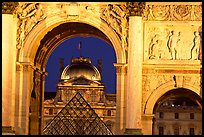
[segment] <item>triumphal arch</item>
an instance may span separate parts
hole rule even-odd
[[[42,2],[38,3],[34,2],[3,2],[2,5],[2,134],[42,134],[43,121],[44,81],[46,76],[45,67],[49,57],[52,52],[59,44],[65,40],[78,35],[85,36],[95,36],[109,43],[115,50],[117,61],[114,65],[116,68],[116,95],[117,99],[116,126],[116,130],[117,134],[152,134],[152,121],[155,105],[162,95],[173,89],[182,88],[190,90],[195,97],[193,97],[202,109],[201,71],[202,67],[201,62],[202,54],[201,50],[202,34],[202,7],[201,2],[114,2]]]

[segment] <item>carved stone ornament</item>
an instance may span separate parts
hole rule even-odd
[[[142,16],[143,14],[143,12],[145,8],[145,2],[128,2],[126,3],[127,7],[127,8],[129,12],[128,11],[128,16]]]
[[[13,13],[15,9],[18,5],[18,2],[2,2],[2,14],[13,14]]]
[[[202,21],[202,5],[147,5],[144,14],[146,15],[145,20],[154,21],[189,21]]]
[[[178,27],[180,26],[173,26],[163,25],[165,26],[153,27],[148,27],[146,37],[147,35],[147,40],[148,49],[145,50],[146,54],[148,51],[148,59],[153,60],[151,59],[158,60],[162,59],[179,60],[201,60],[202,55],[201,48],[201,40],[202,42],[201,36],[201,32],[197,31],[199,27],[197,26],[191,26],[191,27],[187,29],[182,29]]]
[[[127,13],[127,9],[125,5],[115,4],[108,4],[106,7],[101,9],[101,13],[102,13],[100,18],[105,22],[114,30],[121,40],[122,43],[121,44],[125,50],[127,50],[128,34],[128,26]]]
[[[18,18],[17,27],[18,28],[17,33],[17,49],[20,49],[22,46],[26,37],[33,28],[41,21],[46,18],[46,16],[43,11],[41,5],[38,3],[21,3],[16,10],[17,18]]]
[[[122,74],[121,73],[127,74],[127,66],[115,66],[116,68],[116,73]]]

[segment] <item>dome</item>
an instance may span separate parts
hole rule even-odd
[[[61,80],[67,80],[77,78],[82,76],[89,80],[97,81],[101,81],[101,77],[99,72],[97,68],[91,64],[91,60],[88,58],[78,57],[80,58],[73,58],[71,62],[71,64],[67,65],[63,71],[61,76]]]

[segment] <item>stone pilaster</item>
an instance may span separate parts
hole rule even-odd
[[[127,110],[126,125],[126,129],[125,134],[141,134],[142,125],[141,124],[141,116],[142,112],[141,110],[142,90],[142,62],[143,56],[142,51],[143,53],[143,48],[142,25],[143,27],[142,21],[142,17],[136,16],[130,16],[129,19],[129,46],[128,50],[129,54],[128,59],[128,68],[127,79],[128,77],[127,84]]]
[[[22,80],[23,66],[18,62],[16,62],[16,83],[15,98],[15,103],[16,101],[15,106],[15,129],[16,135],[21,134],[22,134],[21,128],[21,124],[22,118],[21,120],[22,108],[22,91],[23,91],[22,89],[23,85]]]
[[[125,97],[126,96],[125,93],[125,89],[126,85],[124,84],[127,82],[125,82],[127,78],[126,79],[127,73],[127,64],[114,64],[115,68],[116,67],[117,82],[116,86],[117,84],[116,95],[117,100],[116,103],[117,103],[116,106],[117,106],[116,109],[116,134],[119,134],[120,135],[124,133],[125,125],[125,106],[126,102]]]
[[[15,42],[16,36],[16,21],[12,14],[2,14],[2,60],[2,127],[4,127],[7,129],[7,127],[12,127],[10,128],[14,129],[14,125],[15,105],[15,83],[16,63],[15,65],[16,57],[16,40]],[[3,130],[5,131],[9,131],[11,130]]]
[[[142,118],[142,127],[145,127],[141,129],[143,130],[142,131],[143,135],[152,135],[152,130],[153,120],[153,116],[155,115],[143,115]]]
[[[21,62],[22,66],[23,64],[22,77],[22,81],[23,85],[22,90],[22,99],[21,103],[22,101],[21,118],[21,124],[22,134],[27,135],[29,134],[29,109],[31,96],[33,85],[33,73],[34,69],[33,65],[29,62]]]

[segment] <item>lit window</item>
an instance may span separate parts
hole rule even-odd
[[[175,113],[175,119],[179,119],[179,113]]]
[[[194,119],[194,113],[190,113],[190,119]]]
[[[111,116],[111,110],[108,110],[107,112],[107,116]]]
[[[164,127],[163,126],[159,126],[159,135],[164,135]]]
[[[188,134],[193,135],[194,135],[194,128],[190,128],[190,133]]]
[[[91,102],[96,102],[96,99],[97,95],[95,91],[92,91],[92,94],[90,96]]]
[[[58,112],[56,108],[54,111],[54,114],[57,114]]]
[[[51,107],[49,110],[49,115],[53,115],[53,109]]]
[[[174,128],[174,135],[179,135],[179,127],[175,127],[177,128]]]

